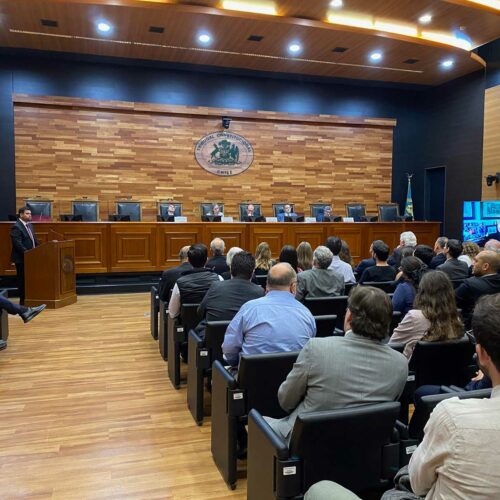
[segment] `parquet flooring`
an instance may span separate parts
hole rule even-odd
[[[159,355],[158,346],[149,333],[149,294],[78,296],[78,303],[59,310],[47,310],[28,324],[23,324],[20,318],[11,316],[8,349],[0,352],[0,499],[193,499],[246,498],[246,482],[240,479],[236,492],[227,488],[212,460],[210,450],[210,419],[201,427],[196,426],[187,408],[185,386],[179,391],[174,390],[167,379],[166,365]]]

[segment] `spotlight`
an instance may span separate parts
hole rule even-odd
[[[102,21],[97,24],[97,29],[102,33],[106,33],[110,32],[111,28],[111,25],[108,23],[104,21]]]
[[[380,52],[372,52],[374,53],[370,54],[370,59],[373,61],[380,61],[382,58],[382,53]]]
[[[424,14],[418,18],[419,23],[424,24],[429,24],[432,20],[432,15],[428,14]]]
[[[342,8],[343,6],[343,0],[333,0],[330,2],[330,6],[334,8]]]
[[[496,184],[500,183],[500,172],[497,172],[496,175],[488,175],[486,178],[486,183],[488,187],[491,187],[494,183]]]
[[[204,44],[208,44],[211,40],[211,36],[210,35],[206,33],[203,33],[198,36],[199,43],[200,42]]]
[[[444,60],[441,64],[444,68],[449,68],[453,66],[454,62],[453,60],[449,59],[448,60]]]
[[[301,45],[299,43],[295,42],[294,42],[290,44],[288,48],[289,52],[295,54],[299,53],[302,49]]]
[[[229,129],[231,121],[231,118],[227,117],[222,117],[222,125],[224,129]]]

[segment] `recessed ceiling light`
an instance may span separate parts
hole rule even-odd
[[[334,8],[342,8],[343,6],[343,0],[333,0],[330,2],[330,6]]]
[[[429,24],[432,20],[432,15],[428,14],[424,14],[418,18],[419,23],[424,24]]]
[[[370,56],[369,56],[372,61],[380,61],[382,58],[382,53],[378,51],[371,53]]]
[[[108,23],[104,21],[102,21],[97,24],[97,29],[102,33],[106,33],[110,32],[111,28],[111,25]]]
[[[442,61],[441,65],[445,68],[449,68],[453,66],[454,62],[453,60],[450,59]]]
[[[198,36],[198,41],[205,44],[209,43],[212,39],[210,35],[206,33],[203,33]]]
[[[295,54],[299,53],[302,49],[301,45],[300,44],[296,42],[292,42],[288,47],[289,52]]]

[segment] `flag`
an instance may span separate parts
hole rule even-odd
[[[412,196],[411,185],[411,181],[412,175],[408,174],[408,184],[406,201],[404,215],[407,216],[414,217],[413,206]]]

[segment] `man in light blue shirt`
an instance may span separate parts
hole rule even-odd
[[[283,222],[285,221],[285,217],[293,218],[297,218],[298,217],[296,213],[292,210],[292,208],[290,204],[285,204],[284,207],[283,212],[280,212],[277,216],[277,221],[279,222]]]
[[[244,304],[228,326],[222,347],[223,353],[230,366],[238,366],[241,354],[249,354],[270,353],[292,351],[300,351],[309,339],[316,335],[316,326],[314,318],[309,310],[295,299],[297,276],[292,267],[287,263],[278,263],[270,269],[267,279],[267,296],[250,301]]]
[[[344,277],[344,283],[357,283],[353,271],[352,266],[346,262],[342,261],[339,256],[342,246],[342,241],[339,237],[332,236],[327,239],[325,246],[329,248],[333,254],[333,258],[329,268],[330,269],[338,273]]]

